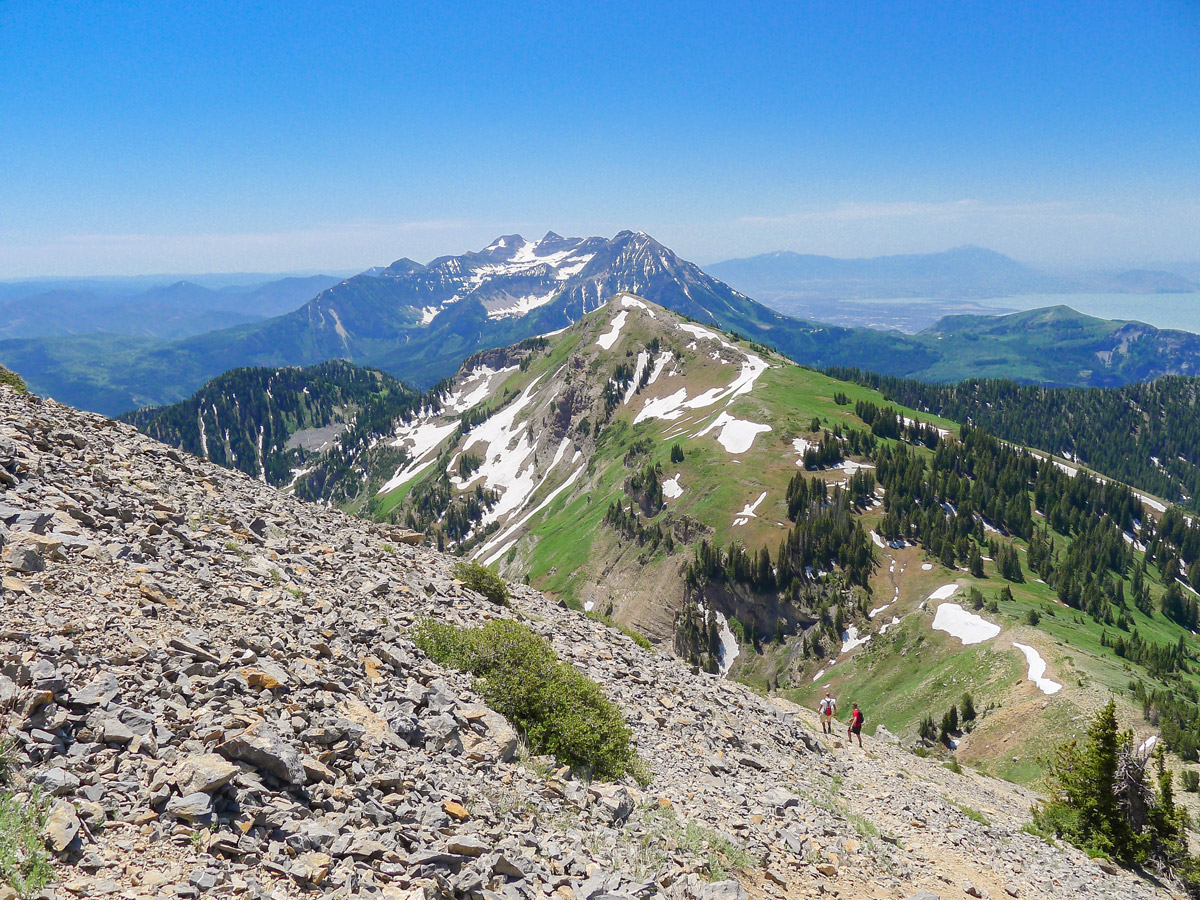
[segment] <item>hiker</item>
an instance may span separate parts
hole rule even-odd
[[[851,735],[857,737],[860,748],[862,747],[861,730],[863,723],[863,713],[859,710],[857,702],[852,702],[852,712],[847,734],[847,740],[850,742]]]
[[[824,697],[820,702],[818,709],[820,716],[823,733],[832,735],[832,722],[836,714],[837,703],[828,690],[827,690]]]

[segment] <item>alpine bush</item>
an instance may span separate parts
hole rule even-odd
[[[642,772],[631,742],[631,733],[618,708],[605,697],[600,687],[575,668],[558,660],[548,641],[527,626],[509,619],[498,619],[474,628],[463,628],[426,619],[417,625],[413,637],[417,646],[439,664],[474,674],[475,688],[491,706],[515,725],[535,752],[552,754],[559,762],[591,773],[594,777],[608,780]]]
[[[479,593],[492,602],[501,605],[508,605],[509,596],[506,584],[494,570],[479,563],[468,561],[463,561],[456,564],[452,570],[454,576],[464,583],[466,587]]]

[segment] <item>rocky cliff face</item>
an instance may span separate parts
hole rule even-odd
[[[20,797],[34,787],[51,802],[45,838],[58,863],[53,895],[134,897],[265,896],[513,898],[911,896],[1121,897],[1161,896],[1150,883],[1103,869],[1074,851],[1054,849],[1021,831],[1032,795],[974,774],[957,775],[874,737],[850,749],[814,736],[810,714],[637,648],[627,637],[515,585],[512,609],[497,608],[452,579],[447,557],[405,543],[400,532],[291,499],[246,476],[186,456],[114,422],[0,387],[0,538],[4,571],[0,618],[0,723],[16,764],[10,776]],[[522,752],[514,730],[473,693],[468,677],[434,666],[406,637],[420,617],[473,625],[499,615],[520,617],[549,639],[559,655],[595,679],[624,712],[653,779],[648,783],[598,784]]]

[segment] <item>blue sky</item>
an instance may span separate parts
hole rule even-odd
[[[1194,0],[1068,3],[549,3],[125,3],[57,4],[3,0],[0,11],[0,276],[223,271],[343,270],[482,247],[500,232],[610,234],[627,227],[645,230],[701,263],[782,248],[843,256],[934,251],[973,242],[1046,266],[1088,265],[1153,260],[1200,260],[1200,8]]]

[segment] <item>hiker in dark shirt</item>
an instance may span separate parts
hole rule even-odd
[[[850,741],[851,735],[857,737],[860,748],[862,747],[861,732],[863,721],[863,715],[858,706],[857,702],[852,702],[852,711],[847,734],[847,740]]]

